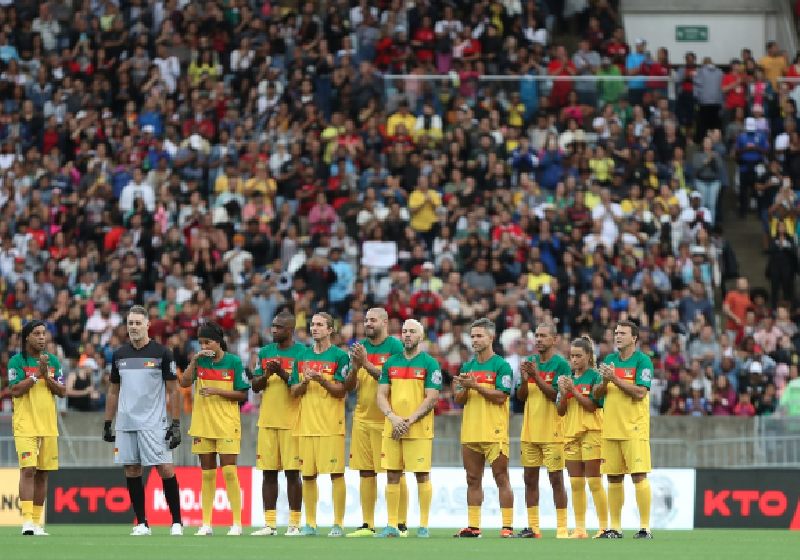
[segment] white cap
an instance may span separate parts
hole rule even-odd
[[[752,362],[749,367],[749,372],[752,373],[762,373],[763,371],[762,364],[759,362]]]
[[[745,119],[745,130],[748,132],[755,132],[756,130],[756,121],[753,117],[749,117]]]
[[[635,40],[635,45],[637,45],[646,44],[647,42],[644,38],[640,37]]]

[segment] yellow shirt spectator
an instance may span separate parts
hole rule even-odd
[[[438,216],[436,211],[442,204],[441,197],[439,193],[428,188],[422,189],[417,189],[413,190],[409,198],[409,208],[412,215],[410,223],[412,229],[418,232],[429,232],[438,221]]]
[[[410,134],[415,129],[416,123],[416,117],[408,111],[408,109],[406,105],[401,104],[399,110],[393,114],[388,118],[386,131],[388,136],[394,136],[397,132],[397,126],[402,123],[406,129],[406,133]]]

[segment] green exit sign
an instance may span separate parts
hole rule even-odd
[[[675,39],[679,42],[708,42],[709,38],[709,33],[708,26],[700,25],[695,26],[685,25],[679,25],[675,27]]]

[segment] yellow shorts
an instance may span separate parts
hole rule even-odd
[[[292,430],[272,428],[258,428],[256,468],[260,470],[273,471],[296,471],[300,469],[300,461],[298,437],[292,434]]]
[[[193,454],[201,454],[214,453],[226,455],[238,455],[240,452],[240,439],[208,438],[192,436],[192,446],[191,450]]]
[[[343,435],[335,435],[331,436],[298,436],[298,444],[300,463],[301,476],[311,476],[319,474],[337,474],[344,473],[345,467],[345,439]]]
[[[501,443],[499,442],[465,442],[461,445],[471,450],[484,456],[488,465],[492,465],[499,457],[500,455],[504,455],[507,459],[509,456],[509,446],[508,442]]]
[[[564,451],[564,443],[544,443],[524,442],[520,442],[521,450],[521,465],[524,467],[539,467],[543,466],[550,472],[554,472],[563,470],[565,466]]]
[[[651,472],[651,453],[649,440],[616,440],[602,439],[601,446],[601,474],[613,475],[645,473]]]
[[[601,433],[598,431],[587,431],[580,434],[566,442],[564,448],[565,461],[586,461],[597,460],[601,458]]]
[[[385,470],[411,472],[430,472],[432,461],[432,439],[402,439],[398,441],[388,437],[382,437],[382,454],[381,465]]]
[[[349,460],[349,468],[353,470],[383,472],[381,465],[382,441],[382,436],[383,426],[375,428],[361,422],[354,421],[352,429],[351,438]]]
[[[20,468],[34,467],[38,470],[47,471],[57,470],[59,468],[58,445],[57,436],[15,436],[14,439]]]

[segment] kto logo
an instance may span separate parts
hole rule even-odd
[[[724,490],[718,491],[706,490],[704,497],[704,516],[719,515],[729,518],[732,514],[731,506],[738,507],[738,515],[747,517],[753,514],[756,507],[761,515],[768,517],[779,517],[785,514],[788,506],[788,499],[784,492],[779,490],[768,490],[763,492],[756,490]],[[800,508],[800,501],[796,507]]]
[[[130,510],[130,501],[127,489],[123,487],[74,487],[66,488],[57,486],[54,490],[54,498],[53,508],[56,513],[69,512],[73,513],[86,512],[94,513],[103,510],[113,513],[123,513]]]

